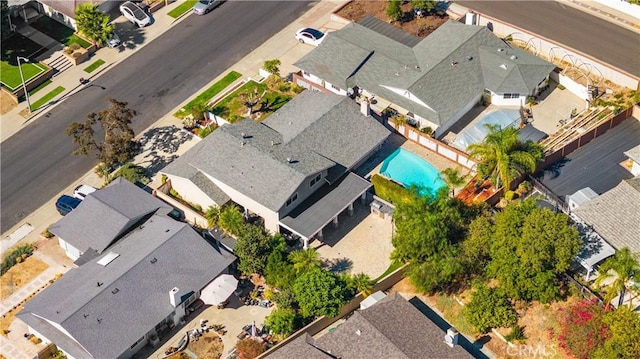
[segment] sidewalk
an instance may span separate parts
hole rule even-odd
[[[605,5],[598,1],[590,0],[555,0],[561,3],[575,8],[584,12],[616,24],[627,29],[640,34],[640,19],[624,12]],[[610,0],[614,2],[618,0]]]
[[[155,22],[145,28],[139,29],[131,24],[122,16],[118,17],[113,23],[117,33],[121,39],[128,39],[132,37],[122,35],[139,31],[143,33],[135,37],[144,38],[144,43],[138,44],[132,40],[124,41],[119,47],[113,48],[104,47],[96,51],[90,59],[76,66],[71,67],[54,76],[51,83],[30,97],[30,103],[34,103],[59,86],[65,87],[65,91],[53,98],[52,102],[65,98],[79,90],[82,86],[78,80],[82,78],[92,80],[98,77],[111,67],[126,59],[140,49],[164,33],[192,13],[189,11],[176,20],[166,14],[177,6],[180,2],[174,2],[151,14]],[[30,116],[24,117],[21,113],[26,113],[27,103],[22,101],[14,108],[2,116],[0,141],[4,141],[30,123],[36,121],[54,105],[46,105],[34,110]],[[83,70],[98,59],[102,59],[105,63],[92,73],[88,73]],[[61,50],[49,53],[49,57],[41,61],[48,64],[55,61],[61,54]],[[44,41],[49,41],[38,32],[35,36]]]

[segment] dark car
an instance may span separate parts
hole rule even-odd
[[[81,200],[67,195],[62,195],[56,202],[56,208],[60,214],[64,216],[70,212],[78,206],[81,202]]]

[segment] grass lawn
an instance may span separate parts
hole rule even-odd
[[[94,71],[99,67],[105,63],[105,61],[101,59],[99,59],[97,60],[88,66],[84,69],[85,72],[90,73]]]
[[[32,110],[35,110],[50,102],[54,97],[65,91],[65,87],[59,86],[53,90],[45,95],[40,99],[32,104],[31,106]]]
[[[185,105],[184,109],[181,110],[174,114],[175,117],[182,118],[190,113],[191,109],[198,104],[205,104],[209,101],[215,96],[234,82],[242,76],[239,72],[232,71],[224,77],[215,83],[191,101]]]
[[[88,48],[92,45],[74,34],[74,30],[46,16],[42,16],[35,22],[31,24],[32,27],[54,39],[63,44],[68,46],[73,43],[76,43],[84,48]]]
[[[190,11],[197,2],[197,0],[187,0],[172,10],[168,12],[168,15],[172,17],[173,18],[177,18],[179,17],[188,11]]]
[[[265,83],[258,83],[253,81],[249,81],[217,104],[211,111],[215,114],[224,118],[231,122],[237,121],[246,117],[247,113],[247,107],[240,101],[239,94],[245,91],[254,92],[256,88],[259,95],[266,91],[264,97],[262,97],[261,102],[254,106],[254,120],[261,121],[283,106],[292,99],[292,96],[268,89]]]
[[[4,86],[8,88],[12,91],[16,89],[20,86],[22,86],[22,81],[18,65],[12,66],[8,62],[2,61],[0,64],[0,80]],[[41,73],[45,71],[45,69],[42,65],[35,63],[21,63],[21,68],[24,76],[25,82],[27,82]]]
[[[462,311],[463,307],[454,299],[450,296],[440,294],[434,295],[436,307],[442,312],[444,317],[460,332],[470,335],[475,335],[476,331],[472,325],[468,323]]]
[[[51,83],[52,83],[52,80],[49,79],[30,91],[29,90],[29,95],[31,96],[39,91]]]

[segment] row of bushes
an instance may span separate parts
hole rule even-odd
[[[20,246],[5,256],[0,268],[0,275],[4,274],[12,267],[16,264],[20,263],[28,257],[31,256],[35,248],[34,248],[32,244],[27,244]]]
[[[374,188],[375,194],[379,197],[393,204],[396,204],[404,202],[409,202],[411,198],[411,194],[409,190],[397,183],[378,174],[374,174],[371,179],[371,182]]]

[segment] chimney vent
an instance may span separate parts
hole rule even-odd
[[[444,338],[444,342],[450,347],[452,348],[458,344],[458,340],[459,334],[457,330],[453,327],[452,327],[448,329]]]
[[[368,117],[371,115],[370,112],[370,104],[368,99],[364,100],[362,100],[360,104],[361,113],[365,116]]]
[[[170,291],[169,296],[170,294],[170,302],[173,307],[177,307],[180,303],[181,296],[179,293],[179,288],[175,287]]]

